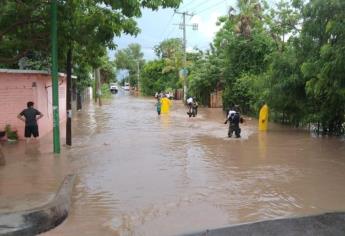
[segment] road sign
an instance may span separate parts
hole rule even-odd
[[[188,75],[188,70],[186,68],[182,68],[181,70],[180,68],[179,75],[181,78],[186,78]]]

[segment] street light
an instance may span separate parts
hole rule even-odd
[[[137,64],[137,76],[138,90],[138,94],[140,97],[140,89],[141,91],[140,86],[140,60],[138,59],[136,60],[135,60]]]

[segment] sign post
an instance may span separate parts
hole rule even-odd
[[[183,91],[184,89],[184,95],[183,100],[186,101],[187,97],[187,86],[186,79],[188,75],[188,70],[186,68],[182,68],[181,70],[180,68],[179,75],[180,77],[183,81],[184,87]]]

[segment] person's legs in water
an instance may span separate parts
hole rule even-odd
[[[29,126],[26,125],[25,128],[24,136],[26,139],[26,143],[28,143],[31,139],[32,131]]]
[[[235,131],[236,138],[240,138],[241,137],[240,132],[241,134],[241,130],[238,124],[237,126],[236,124]]]
[[[235,130],[235,128],[233,124],[231,122],[229,125],[228,136],[229,138],[233,136],[232,135]]]
[[[187,105],[189,105],[189,113],[192,113],[192,107],[193,105],[191,103]]]
[[[32,126],[27,126],[25,127],[25,131],[26,143],[31,142],[31,140],[34,140],[37,144],[38,140],[39,134],[38,126],[36,125]]]
[[[197,114],[197,105],[194,103],[192,106],[192,112],[194,118]]]
[[[190,103],[186,104],[188,105],[188,112],[187,113],[190,118],[192,114],[192,104]]]
[[[157,106],[157,112],[159,116],[161,113],[161,107]]]

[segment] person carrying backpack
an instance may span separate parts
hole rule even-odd
[[[193,100],[193,107],[195,115],[196,116],[198,112],[198,103],[196,99],[196,97],[194,97]]]
[[[234,106],[236,107],[231,108],[228,113],[227,120],[223,123],[226,124],[229,120],[228,138],[232,137],[233,133],[235,133],[236,138],[240,138],[241,136],[240,137],[241,130],[239,124],[243,122],[243,120],[240,115],[238,107]]]
[[[192,97],[189,97],[186,101],[188,108],[188,112],[186,113],[190,116],[188,117],[191,117],[193,105],[194,101]]]

